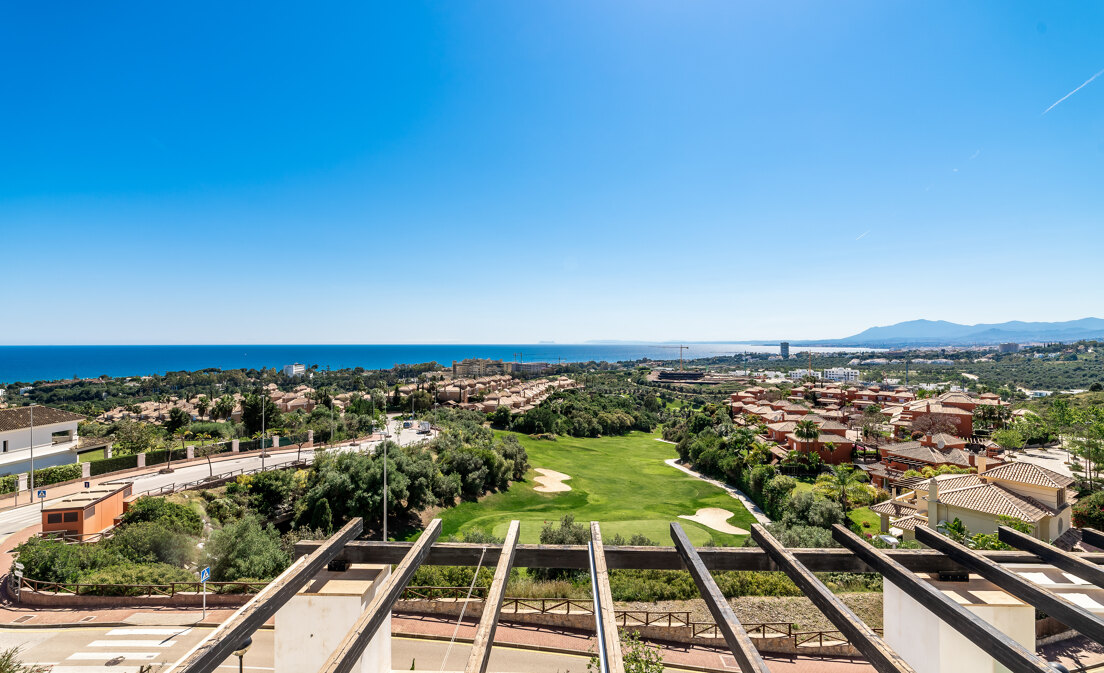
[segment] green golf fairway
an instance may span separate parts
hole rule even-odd
[[[720,508],[733,512],[727,523],[746,530],[756,521],[739,501],[718,488],[688,475],[666,464],[664,460],[677,457],[674,445],[656,440],[661,435],[637,432],[619,437],[585,438],[562,437],[554,441],[533,439],[523,435],[516,435],[528,452],[531,467],[524,482],[512,484],[507,492],[491,494],[478,502],[465,502],[438,514],[443,521],[442,538],[477,529],[503,538],[511,519],[521,520],[521,543],[537,543],[545,521],[557,523],[563,514],[574,514],[576,522],[600,521],[604,539],[641,533],[661,545],[671,545],[669,527],[670,521],[678,521],[695,545],[739,546],[747,536],[721,533],[695,522],[676,518],[680,515],[694,515],[699,508]],[[543,493],[535,491],[536,468],[544,468],[570,475],[566,483],[573,490],[559,493]]]

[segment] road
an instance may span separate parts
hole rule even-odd
[[[23,662],[53,666],[52,673],[138,673],[141,665],[152,665],[154,671],[168,669],[162,665],[175,662],[210,632],[210,628],[191,628],[184,626],[129,626],[125,627],[90,627],[63,629],[0,629],[0,650],[20,645]],[[399,637],[392,637],[392,665],[395,670],[415,670],[440,671],[463,671],[471,645],[455,643],[450,650],[448,642]],[[498,646],[492,650],[489,671],[526,671],[534,673],[584,673],[589,658],[584,656],[537,652],[515,648]],[[262,628],[253,635],[253,643],[241,662],[243,671],[274,671],[274,631]],[[236,657],[230,657],[220,666],[220,670],[238,670],[239,663]]]
[[[262,467],[262,459],[259,455],[213,461],[210,468],[205,461],[175,468],[172,474],[161,474],[157,471],[135,476],[122,476],[105,483],[132,483],[134,493],[165,487],[175,483],[194,482],[210,475],[212,470],[216,476],[243,470],[252,470]],[[41,521],[41,503],[36,502],[0,512],[0,542],[16,532]],[[393,421],[388,424],[388,431],[392,439],[405,446],[426,440],[428,436],[419,434],[413,429],[402,430],[399,422]],[[263,459],[263,466],[267,468],[292,463],[298,458],[295,451],[288,453],[274,453]],[[327,451],[370,450],[379,444],[378,440],[349,447],[338,447]],[[314,449],[303,449],[300,454],[303,459],[309,462],[314,458]],[[49,497],[49,487],[47,487],[46,505],[61,499]]]

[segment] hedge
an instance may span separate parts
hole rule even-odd
[[[0,476],[0,494],[6,494],[15,492],[18,484],[18,476],[14,474]]]
[[[111,472],[133,468],[137,467],[138,458],[136,454],[135,455],[119,456],[90,462],[90,475],[96,476]]]
[[[62,482],[81,478],[82,474],[82,466],[78,463],[43,468],[39,470],[35,470],[33,482],[36,488]]]
[[[161,450],[159,451],[146,452],[146,466],[161,464],[168,462],[169,450]],[[182,460],[186,459],[186,449],[178,449],[174,448],[172,451],[172,460]]]

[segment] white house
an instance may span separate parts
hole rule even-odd
[[[827,380],[850,382],[859,380],[860,370],[838,367],[825,369],[823,372],[823,378]]]
[[[0,474],[22,473],[29,471],[33,443],[34,469],[73,463],[78,460],[77,449],[80,442],[78,435],[78,423],[85,418],[81,415],[53,408],[35,405],[0,409]]]
[[[283,368],[283,372],[287,377],[303,376],[305,373],[305,365],[298,363],[286,365]]]

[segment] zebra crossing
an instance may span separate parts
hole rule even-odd
[[[186,644],[178,639],[191,633],[193,629],[186,627],[123,627],[110,629],[54,665],[51,673],[138,673],[143,664],[171,662],[170,652],[173,648]]]

